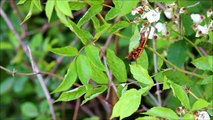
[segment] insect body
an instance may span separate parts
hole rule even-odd
[[[137,59],[138,58],[139,58],[144,49],[146,43],[148,39],[145,37],[145,33],[143,33],[145,32],[141,33],[141,38],[139,42],[139,46],[136,48],[134,48],[132,52],[130,52],[126,58],[130,60],[131,61],[136,61]]]

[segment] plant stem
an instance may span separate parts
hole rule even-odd
[[[160,57],[158,58],[160,58],[165,62],[168,64],[174,69],[183,73],[195,76],[199,78],[203,79],[204,77],[198,74],[188,71],[181,69],[176,66],[169,61],[167,60],[163,57],[156,51],[150,47],[146,46],[145,46],[147,49],[153,52],[158,56]]]

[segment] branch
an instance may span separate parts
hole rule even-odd
[[[156,51],[151,48],[152,47],[146,46],[145,46],[147,49],[153,52],[158,56],[160,57],[158,58],[160,58],[165,62],[168,64],[174,69],[183,73],[195,76],[199,78],[203,79],[204,77],[198,74],[188,71],[184,70],[180,68],[179,68],[173,64],[169,61],[167,60],[163,57]]]
[[[30,49],[25,45],[22,39],[19,35],[17,31],[15,29],[11,22],[8,18],[4,11],[3,11],[1,7],[0,8],[0,13],[6,23],[10,29],[14,34],[16,38],[17,38],[23,49],[30,60],[32,67],[33,71],[36,73],[40,72],[39,71],[37,64],[33,61]],[[38,74],[36,75],[38,79],[43,91],[48,102],[50,108],[50,112],[52,116],[52,119],[55,120],[56,120],[56,116],[53,108],[53,103],[51,99],[51,97],[45,84],[43,78],[40,74]]]
[[[63,80],[63,77],[59,75],[52,73],[48,72],[44,72],[32,73],[21,73],[13,70],[13,71],[10,70],[2,66],[0,66],[0,70],[1,69],[13,75],[14,77],[14,75],[25,76],[33,76],[39,74],[44,74],[48,75],[53,76],[61,80]]]
[[[158,101],[159,104],[157,105],[162,106],[161,93],[160,87],[157,81],[156,80],[157,85],[156,86],[156,90],[157,88],[156,93]],[[155,53],[153,51],[153,55],[154,67],[154,72],[157,73],[158,72],[157,68],[158,70],[157,61],[157,57]],[[153,41],[153,49],[156,50],[156,39],[151,40]]]

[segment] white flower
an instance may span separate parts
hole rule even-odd
[[[169,19],[172,19],[173,15],[173,11],[172,13],[173,9],[171,8],[167,8],[164,12],[165,16]]]
[[[208,34],[208,29],[207,25],[203,26],[199,25],[197,27],[196,37],[200,37],[200,35],[204,34]]]
[[[132,15],[136,15],[138,13],[137,9],[133,8],[135,9],[132,9],[131,13]]]
[[[213,21],[212,19],[209,25],[208,24],[208,29],[211,30],[213,30]]]
[[[155,26],[155,27],[157,30],[157,31],[162,33],[162,35],[166,35],[167,34],[167,30],[166,25],[160,22],[158,22]]]
[[[160,19],[160,13],[157,12],[153,10],[150,10],[150,11],[146,13],[144,17],[148,19],[147,20],[151,23],[156,22]]]
[[[202,18],[200,14],[191,14],[191,18],[193,21],[193,23],[198,24],[202,22]]]
[[[155,32],[155,28],[153,27],[152,26],[150,31],[148,30],[151,28],[147,29],[147,30],[145,34],[145,38],[146,36],[147,38],[148,32],[150,32],[148,37],[148,39],[153,39],[154,34]]]
[[[211,9],[210,8],[207,12],[207,17],[209,17],[213,15],[213,10]]]
[[[202,112],[199,112],[198,120],[210,120],[210,118],[209,114],[205,111],[200,111]]]
[[[179,14],[185,13],[186,9],[186,7],[181,7],[179,11]]]

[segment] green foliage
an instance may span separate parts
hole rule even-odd
[[[122,82],[126,82],[127,80],[126,66],[125,65],[123,61],[115,55],[115,54],[112,50],[108,49],[107,51],[107,55],[106,56],[108,65],[112,72],[112,73],[118,81]]]
[[[126,118],[124,117],[127,117],[135,112],[138,108],[140,104],[141,98],[141,93],[135,89],[131,89],[127,91],[120,97],[120,99],[119,100],[114,107],[113,110],[111,118],[116,117],[118,117],[119,115],[120,119]]]
[[[146,112],[142,114],[144,114],[153,116],[157,116],[168,119],[178,119],[178,115],[172,110],[168,108],[160,107],[154,107],[152,108]]]

